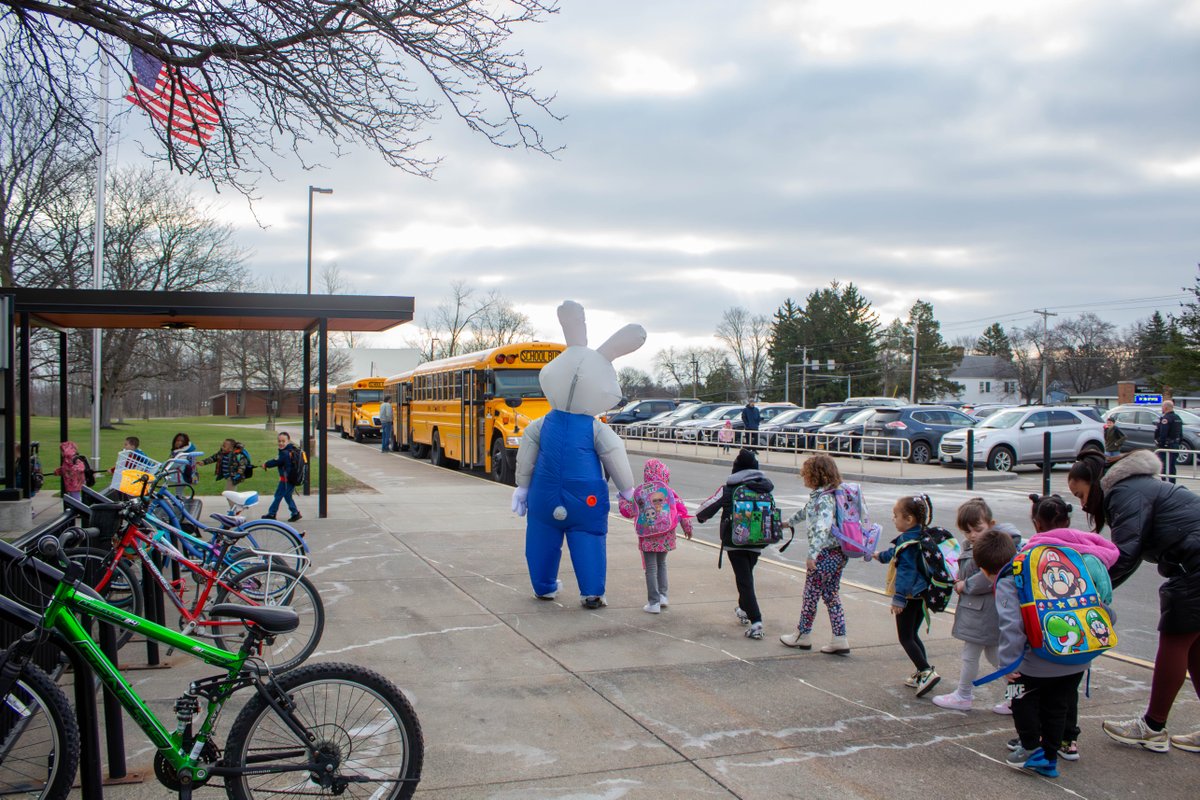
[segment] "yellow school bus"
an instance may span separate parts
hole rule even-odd
[[[393,450],[407,449],[415,458],[428,457],[438,466],[484,469],[494,480],[511,484],[514,480],[515,456],[524,428],[551,410],[538,381],[539,370],[565,349],[563,344],[528,341],[424,363],[411,371],[387,378],[385,390],[394,407]]]
[[[345,438],[353,437],[359,443],[368,437],[380,437],[381,427],[378,417],[380,403],[384,391],[385,379],[381,377],[372,377],[342,383],[335,388],[331,402],[331,426]]]

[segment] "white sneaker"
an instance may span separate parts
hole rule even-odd
[[[605,596],[601,595],[602,596],[589,596],[581,598],[581,606],[593,610],[608,606]]]
[[[743,625],[750,625],[750,620],[746,612],[739,607],[735,607],[735,615],[739,621]]]
[[[917,671],[904,681],[904,685],[909,688],[917,688],[922,672]]]
[[[665,594],[661,594],[659,598],[659,605],[664,609],[669,606],[668,596]]]
[[[761,622],[751,623],[745,633],[746,638],[760,640],[764,638],[763,624]]]
[[[929,693],[937,684],[941,678],[932,666],[921,673],[917,682],[916,693],[916,697],[920,698]]]
[[[1143,717],[1139,716],[1129,720],[1117,721],[1104,721],[1101,728],[1110,738],[1122,743],[1139,746],[1152,752],[1167,753],[1170,747],[1169,736],[1165,728],[1161,731],[1153,731],[1146,723]]]
[[[648,603],[642,608],[646,613],[655,614],[659,614],[661,611],[661,607],[660,603]]]
[[[556,588],[547,594],[535,595],[536,598],[540,600],[552,600],[556,599],[557,593],[562,587],[562,581],[560,580],[556,582]]]
[[[1013,714],[1010,704],[1006,701],[994,705],[991,709],[992,712],[1001,715],[1011,716]]]
[[[970,711],[973,706],[973,699],[961,697],[956,690],[952,692],[937,696],[933,698],[932,702],[939,707],[955,710],[964,711]]]

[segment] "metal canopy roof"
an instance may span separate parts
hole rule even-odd
[[[15,314],[29,314],[33,325],[49,325],[60,328],[147,328],[225,330],[304,330],[315,326],[320,319],[326,319],[330,331],[380,332],[413,319],[414,302],[412,296],[310,295],[219,292],[178,292],[60,289],[7,288],[1,293],[13,295]]]

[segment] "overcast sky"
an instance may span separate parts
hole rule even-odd
[[[255,227],[242,200],[223,194],[224,214],[236,227],[256,273],[303,289],[308,183],[335,189],[315,201],[314,270],[335,261],[360,293],[413,295],[420,315],[445,297],[452,278],[500,290],[531,318],[544,338],[562,339],[552,309],[566,297],[586,305],[595,343],[626,322],[640,322],[651,334],[644,350],[617,363],[647,368],[655,351],[671,344],[708,344],[723,309],[737,304],[768,316],[789,296],[798,300],[832,280],[856,282],[887,323],[919,298],[932,301],[947,338],[978,333],[992,321],[1023,326],[1041,320],[1029,311],[1046,306],[1066,316],[1090,309],[1123,326],[1158,309],[1174,311],[1181,286],[1193,284],[1200,253],[1200,1],[909,0],[724,0],[563,0],[561,13],[517,33],[516,42],[542,70],[535,83],[566,121],[539,123],[558,157],[496,149],[449,117],[432,129],[426,157],[445,157],[432,182],[389,169],[369,153],[352,154],[312,174],[277,164],[283,183],[263,182],[256,210],[267,229]],[[404,344],[404,328],[378,343]]]

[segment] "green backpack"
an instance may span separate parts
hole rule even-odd
[[[762,548],[781,541],[783,537],[783,527],[780,513],[770,492],[756,492],[743,484],[734,489],[732,497],[731,536],[731,546]]]

